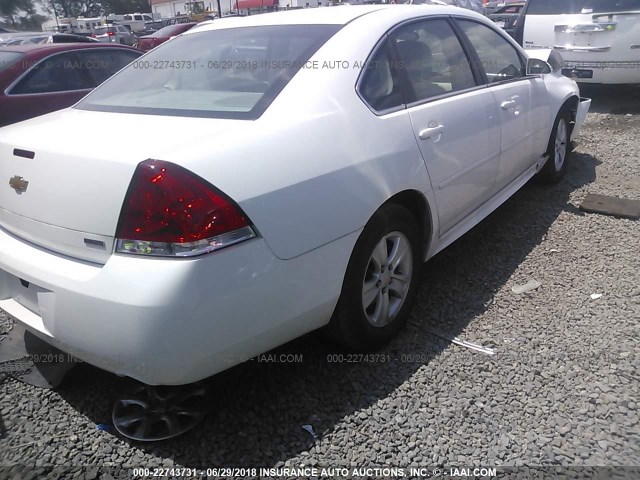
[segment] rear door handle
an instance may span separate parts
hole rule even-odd
[[[437,126],[424,129],[420,130],[418,135],[421,140],[425,140],[439,135],[444,131],[444,126],[442,125],[437,125]]]

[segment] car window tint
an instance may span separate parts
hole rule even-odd
[[[398,82],[395,68],[392,68],[392,62],[388,47],[388,43],[386,41],[367,62],[365,68],[365,72],[363,76],[358,89],[363,99],[375,110],[380,111],[399,106],[403,103],[401,89]]]
[[[476,85],[470,64],[455,33],[447,21],[443,19],[438,19],[413,23],[402,27],[394,31],[391,38],[397,52],[398,68],[404,71],[411,90],[406,97],[409,102],[423,100],[441,94],[462,90]]]
[[[487,76],[488,82],[492,83],[520,78],[525,75],[525,67],[521,57],[515,48],[501,35],[492,29],[482,24],[475,22],[463,20],[457,20],[459,25],[468,37],[476,51]]]
[[[93,88],[92,82],[74,52],[70,52],[56,55],[39,63],[11,90],[10,94],[24,94],[57,92],[77,90]]]
[[[119,51],[108,49],[96,49],[83,51],[77,53],[80,63],[92,79],[92,88],[100,84],[140,56],[136,51]]]

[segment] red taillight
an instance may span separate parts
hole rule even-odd
[[[115,32],[111,31],[109,31],[108,34],[108,36],[114,36],[115,34]]]
[[[123,205],[116,234],[117,240],[116,252],[169,256],[191,256],[206,253],[254,237],[254,232],[246,216],[234,202],[204,180],[178,165],[158,160],[148,160],[139,164],[134,174]]]
[[[92,38],[96,38],[97,36],[94,32],[91,36]]]

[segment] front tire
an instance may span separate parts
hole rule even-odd
[[[420,269],[420,230],[415,217],[404,208],[394,204],[388,204],[379,209],[365,227],[356,244],[348,265],[340,298],[333,316],[328,326],[328,332],[333,339],[348,348],[359,351],[368,351],[377,349],[394,337],[406,322],[415,298]]]
[[[564,177],[570,152],[569,148],[571,131],[570,116],[567,109],[563,108],[558,114],[555,120],[548,146],[547,153],[548,158],[545,164],[538,174],[540,179],[546,183],[557,183]]]

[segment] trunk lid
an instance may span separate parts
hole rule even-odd
[[[163,153],[195,142],[206,136],[207,140],[231,129],[241,127],[244,122],[212,119],[182,118],[178,121],[175,117],[96,112],[68,109],[0,129],[0,227],[33,243],[66,255],[93,262],[104,263],[112,252],[114,236],[125,195],[135,169],[140,162],[150,158],[162,158]],[[147,135],[137,136],[142,124]]]

